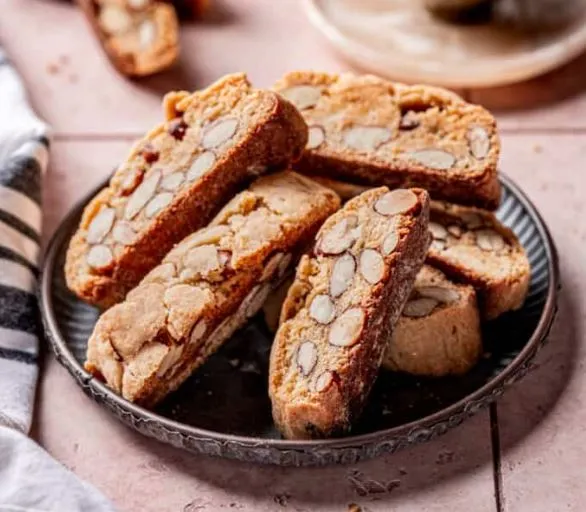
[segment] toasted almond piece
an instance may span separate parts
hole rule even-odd
[[[228,141],[233,137],[237,130],[239,122],[237,118],[231,117],[225,117],[217,120],[205,127],[202,139],[202,147],[207,150],[220,146]]]
[[[391,139],[392,133],[390,129],[378,126],[354,126],[343,132],[343,139],[346,146],[359,151],[369,152],[375,150],[381,145]]]
[[[321,90],[317,87],[306,85],[298,85],[280,91],[279,94],[283,96],[292,103],[300,110],[315,106],[321,97]]]
[[[203,337],[207,329],[207,324],[205,319],[200,319],[195,325],[192,330],[189,340],[189,344],[195,344],[199,342]]]
[[[93,219],[88,227],[86,239],[88,243],[93,244],[100,243],[107,235],[111,229],[115,219],[115,210],[111,208],[104,208]]]
[[[469,229],[474,229],[483,226],[483,221],[480,215],[476,213],[472,212],[462,212],[460,215],[466,224]]]
[[[127,174],[124,178],[120,185],[122,193],[125,195],[132,193],[141,182],[144,175],[144,169],[133,169],[127,171]]]
[[[149,5],[151,0],[127,0],[127,2],[128,6],[132,8],[132,9],[139,10],[143,9]]]
[[[478,247],[485,251],[494,251],[496,252],[502,250],[506,244],[504,240],[500,234],[495,231],[491,229],[483,229],[475,232],[476,238],[476,243]]]
[[[381,245],[381,248],[384,255],[389,255],[394,251],[398,244],[399,240],[399,236],[397,232],[393,228],[393,231],[389,232],[385,237]]]
[[[354,277],[356,269],[356,262],[354,258],[351,254],[347,253],[337,259],[333,266],[330,279],[330,292],[333,298],[341,296],[349,287]]]
[[[374,205],[374,210],[382,215],[391,216],[407,212],[417,204],[417,197],[411,190],[405,189],[397,189],[386,193],[377,200]]]
[[[420,123],[416,112],[410,110],[405,113],[401,118],[399,125],[399,129],[405,131],[409,131],[419,127]]]
[[[129,198],[125,208],[125,218],[129,220],[135,217],[151,199],[155,192],[161,177],[160,171],[155,171],[139,185]]]
[[[364,249],[360,256],[360,271],[365,280],[371,284],[376,284],[383,278],[385,269],[384,264],[384,260],[381,254],[376,249]]]
[[[405,157],[416,161],[421,164],[433,169],[440,170],[448,170],[455,164],[456,158],[450,153],[444,150],[429,148],[431,149],[423,149],[405,153]]]
[[[218,225],[216,226],[210,226],[202,229],[189,236],[188,240],[190,248],[209,244],[216,244],[225,236],[232,232],[228,226],[224,225]]]
[[[96,245],[92,246],[87,255],[87,261],[88,265],[95,269],[102,269],[108,267],[113,261],[113,254],[111,250],[108,246],[104,245]]]
[[[358,218],[353,215],[345,218],[340,221],[324,234],[318,244],[318,248],[322,253],[335,255],[340,254],[350,248],[354,243],[358,235],[358,233],[353,229],[357,226]]]
[[[448,236],[448,232],[444,226],[438,223],[434,222],[429,222],[428,228],[432,235],[434,240],[446,240]]]
[[[332,323],[328,336],[328,340],[331,345],[342,347],[349,347],[357,343],[362,332],[365,320],[365,315],[362,309],[358,307],[353,307],[347,310]]]
[[[186,174],[186,179],[190,182],[205,175],[211,168],[214,164],[216,160],[215,154],[210,151],[206,151],[196,156],[190,168]]]
[[[284,277],[292,261],[293,257],[291,253],[286,253],[282,259],[279,263],[279,265],[277,277],[280,279]]]
[[[447,245],[445,240],[433,240],[430,246],[430,249],[438,251],[441,251],[445,249]]]
[[[156,25],[152,20],[148,19],[143,21],[140,25],[138,29],[138,33],[139,43],[140,48],[144,50],[152,46],[156,39]]]
[[[123,245],[130,245],[134,240],[136,236],[136,232],[134,231],[129,223],[124,221],[117,221],[112,230],[112,236],[113,240]]]
[[[490,148],[490,141],[488,133],[483,127],[478,126],[474,126],[469,129],[468,134],[468,140],[470,148],[471,153],[475,158],[480,160],[485,158],[489,152]]]
[[[320,146],[324,142],[325,138],[325,133],[324,129],[320,126],[314,125],[309,128],[308,135],[308,141],[306,147],[308,149],[314,149]]]
[[[106,32],[112,35],[119,35],[128,32],[132,25],[132,18],[124,8],[115,4],[105,4],[100,10],[98,21],[102,29]]]
[[[211,272],[220,268],[221,264],[217,247],[213,245],[202,245],[189,250],[183,259],[184,266],[187,267],[183,270],[189,270],[199,275],[205,276]]]
[[[260,280],[262,282],[272,279],[278,269],[279,265],[281,261],[285,255],[281,252],[280,252],[273,255],[268,262],[264,265],[263,271],[261,275]]]
[[[157,377],[161,378],[178,362],[184,350],[184,346],[179,344],[174,344],[169,347],[169,350],[162,360],[159,368],[157,371]]]
[[[332,371],[325,371],[318,376],[315,382],[314,388],[315,392],[322,392],[334,381],[334,377]]]
[[[243,301],[240,307],[244,312],[246,317],[250,318],[256,314],[262,307],[269,295],[271,290],[269,283],[259,285],[255,286]]]
[[[174,172],[165,176],[164,176],[161,182],[161,189],[169,191],[175,191],[183,182],[185,178],[184,174],[181,172]]]
[[[303,376],[308,376],[312,372],[315,367],[317,363],[318,357],[318,353],[316,345],[310,341],[303,341],[299,346],[297,353],[297,363],[300,370]]]
[[[434,299],[440,302],[448,304],[459,300],[460,296],[459,292],[453,289],[439,286],[425,286],[416,288],[415,290],[421,297],[425,297]]]
[[[156,195],[147,205],[145,209],[145,217],[149,218],[153,217],[170,204],[174,197],[172,193],[168,192],[164,192]]]
[[[326,325],[330,323],[335,317],[335,307],[330,297],[326,294],[317,294],[312,301],[309,310],[310,317],[314,319],[318,323]]]
[[[146,275],[143,282],[158,282],[165,283],[171,280],[175,277],[177,271],[173,263],[168,262],[157,266]]]
[[[448,233],[457,238],[460,238],[462,234],[462,229],[460,226],[453,224],[454,225],[449,225],[447,228]]]
[[[402,313],[403,316],[412,317],[417,318],[426,316],[430,314],[439,303],[437,299],[426,297],[414,299],[408,301],[405,306]]]

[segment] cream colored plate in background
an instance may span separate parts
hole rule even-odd
[[[327,38],[339,52],[359,67],[400,81],[430,83],[451,87],[487,87],[520,81],[550,70],[570,60],[586,50],[586,0],[501,0],[490,23],[466,26],[449,23],[436,18],[426,11],[421,0],[302,0],[311,21]]]

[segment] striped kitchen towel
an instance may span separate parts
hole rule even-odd
[[[31,424],[38,371],[40,324],[35,290],[38,271],[42,214],[41,205],[41,188],[42,178],[47,166],[49,142],[47,126],[34,115],[26,100],[23,86],[18,76],[0,49],[0,512],[95,512],[114,511],[113,506],[98,492],[50,457],[46,452],[27,437]]]

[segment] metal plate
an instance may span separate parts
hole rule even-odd
[[[533,270],[529,295],[523,308],[486,325],[484,331],[485,352],[490,355],[466,376],[437,379],[425,379],[402,376],[381,371],[365,413],[348,437],[314,441],[287,441],[280,438],[272,423],[267,388],[268,355],[272,339],[261,315],[257,317],[224,346],[176,392],[152,412],[126,401],[88,374],[83,368],[87,340],[98,316],[98,311],[80,301],[68,291],[64,283],[63,266],[66,249],[88,197],[75,207],[56,232],[48,250],[44,265],[40,293],[42,315],[47,336],[59,361],[67,368],[85,392],[127,424],[142,433],[178,447],[207,454],[261,463],[298,466],[350,463],[431,439],[454,427],[501,395],[508,386],[528,372],[534,355],[546,339],[555,315],[558,284],[557,258],[552,240],[540,216],[527,198],[508,178],[502,176],[503,200],[497,216],[514,230],[527,252]]]

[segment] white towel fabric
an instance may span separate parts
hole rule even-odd
[[[0,49],[0,511],[37,512],[91,512],[114,511],[113,506],[94,489],[54,460],[41,448],[27,437],[31,424],[38,370],[37,359],[38,355],[40,327],[35,291],[40,247],[41,219],[41,182],[47,165],[49,144],[47,126],[36,117],[27,103],[23,86],[19,77]]]

